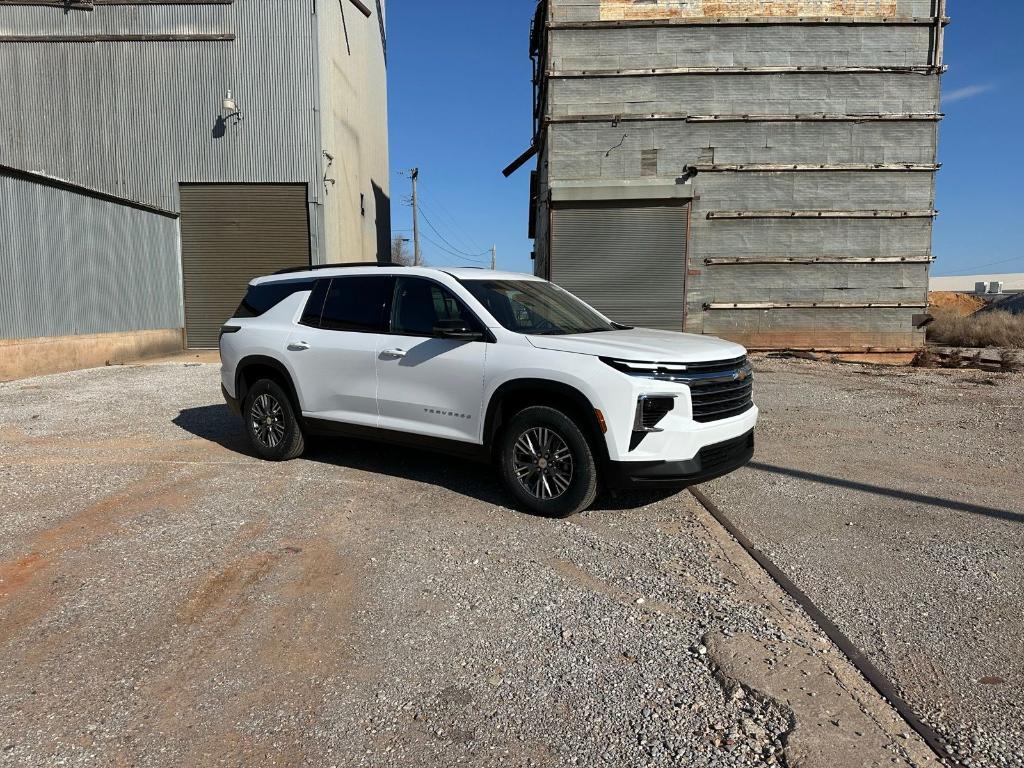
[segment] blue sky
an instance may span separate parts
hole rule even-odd
[[[529,146],[532,128],[532,96],[528,36],[534,0],[447,0],[441,4],[416,0],[389,1],[389,80],[393,217],[395,228],[411,238],[410,184],[401,173],[417,164],[421,172],[423,252],[433,265],[488,265],[489,254],[477,256],[497,245],[499,268],[531,272],[531,242],[527,237],[529,166],[506,180],[499,171]],[[1024,66],[1019,55],[1024,3],[1008,0],[951,0],[946,57],[950,69],[943,81],[945,121],[940,126],[940,171],[934,250],[938,260],[934,272],[939,275],[991,272],[1024,272],[1024,193],[1024,150],[1019,139],[1024,121]]]

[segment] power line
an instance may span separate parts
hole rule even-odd
[[[451,250],[438,243],[425,234],[421,233],[422,238],[442,251],[463,261],[479,264],[484,262],[481,260],[466,256]]]
[[[473,259],[487,255],[490,251],[483,251],[479,253],[472,254],[462,251],[456,246],[451,243],[435,226],[423,210],[421,208],[420,213],[424,220],[435,233],[454,253],[453,255],[460,255],[465,258]]]
[[[453,227],[460,241],[467,245],[471,249],[480,250],[484,250],[480,245],[473,237],[469,235],[468,230],[460,225],[456,219],[440,199],[436,199],[431,196],[431,206],[436,205],[442,214],[446,217]]]
[[[1002,259],[998,261],[990,261],[983,264],[976,264],[971,268],[976,271],[970,272],[964,272],[957,274],[948,274],[949,278],[969,278],[973,274],[978,274],[977,269],[983,269],[990,266],[997,266],[1000,264],[1008,264],[1014,261],[1020,261],[1024,260],[1024,256],[1013,256],[1008,259]]]

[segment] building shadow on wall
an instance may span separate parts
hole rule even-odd
[[[375,204],[375,221],[377,240],[377,262],[391,261],[391,219],[390,198],[376,182],[371,181]]]

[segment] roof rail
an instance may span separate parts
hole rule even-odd
[[[393,262],[360,262],[356,263],[344,263],[316,265],[305,267],[296,267],[283,269],[272,273],[275,275],[282,275],[321,270],[330,269],[337,269],[363,267],[401,267],[405,265]]]

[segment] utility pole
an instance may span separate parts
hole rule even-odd
[[[410,175],[412,184],[412,216],[413,228],[414,250],[414,266],[421,266],[422,262],[418,223],[418,207],[417,184],[419,173],[419,168],[413,168]]]
[[[496,270],[496,245],[492,245],[491,252],[491,270],[494,271]]]

